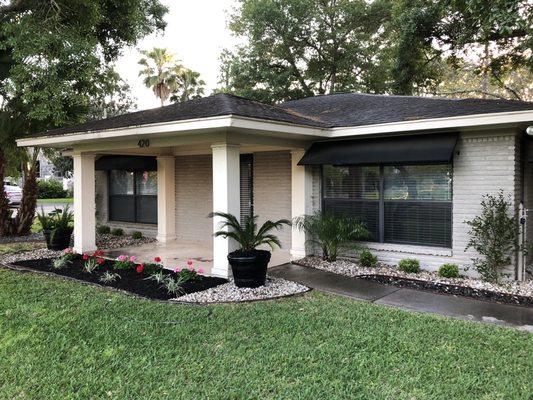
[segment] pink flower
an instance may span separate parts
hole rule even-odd
[[[188,269],[190,271],[194,271],[195,270],[193,266],[189,266]]]
[[[187,262],[188,267],[189,266],[192,266],[193,265],[193,261],[189,259]]]
[[[161,258],[157,256],[157,257],[154,258],[154,260],[156,263],[160,263],[161,262]]]
[[[204,273],[204,269],[200,267],[197,272],[200,274],[203,274]]]
[[[136,261],[137,257],[135,256],[131,256],[129,259],[130,262],[134,263]]]
[[[117,257],[117,261],[118,261],[122,262],[127,260],[127,256],[125,255],[120,255]]]
[[[73,249],[71,248],[66,248],[65,250],[64,248],[64,253],[67,254],[73,253]]]
[[[143,264],[139,264],[136,268],[136,272],[138,273],[142,273],[144,269],[144,265]]]
[[[176,273],[177,273],[181,272],[181,268],[179,267],[175,267],[177,268],[174,268],[173,272]]]

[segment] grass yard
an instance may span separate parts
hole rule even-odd
[[[281,301],[201,307],[166,304],[137,299],[80,284],[37,275],[0,270],[0,398],[68,399],[349,399],[530,399],[533,392],[533,335],[515,330],[411,313],[317,293]]]
[[[73,198],[54,198],[52,199],[38,199],[37,202],[37,206],[46,204],[50,204],[54,205],[56,204],[59,206],[63,204],[72,204],[73,202]]]
[[[34,250],[45,247],[45,243],[23,242],[15,242],[13,243],[0,244],[0,256],[18,253],[21,252]]]

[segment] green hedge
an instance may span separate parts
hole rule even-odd
[[[40,180],[37,182],[38,190],[38,199],[63,198],[67,197],[67,191],[63,189],[62,183],[57,180],[51,179],[49,180]]]

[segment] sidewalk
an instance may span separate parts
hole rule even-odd
[[[385,285],[362,279],[349,277],[315,269],[291,264],[285,264],[269,269],[269,275],[286,279],[311,287],[316,290],[357,299],[417,312],[433,313],[461,319],[514,327],[531,332],[533,332],[533,308],[529,308],[479,300],[462,297],[401,288],[389,285]]]

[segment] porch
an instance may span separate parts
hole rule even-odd
[[[137,256],[140,261],[150,262],[158,255],[166,268],[184,267],[188,260],[193,260],[195,267],[203,269],[206,274],[227,278],[231,274],[226,255],[237,247],[233,240],[213,237],[213,232],[219,230],[221,219],[208,219],[210,211],[227,212],[237,216],[259,215],[259,226],[266,220],[288,219],[310,212],[311,175],[306,167],[297,165],[303,154],[308,142],[289,138],[226,132],[222,134],[176,136],[171,139],[155,138],[138,143],[138,148],[131,147],[131,140],[93,143],[74,147],[72,154],[74,161],[74,220],[74,248],[78,253],[95,250],[95,228],[98,223],[118,227],[124,226],[127,231],[139,230],[156,236],[158,242],[110,251],[111,256],[122,254]],[[112,194],[117,197],[110,171],[100,168],[98,160],[120,157],[152,158],[154,166],[152,174],[157,179],[153,191],[153,223],[141,220],[122,224],[110,212],[115,208],[115,215],[123,213],[125,208],[132,208],[135,214],[142,216],[146,214],[145,204],[131,203],[128,192],[111,201]],[[290,227],[278,232],[283,248],[272,252],[271,266],[280,265],[305,254],[305,235]],[[131,182],[122,185],[127,188],[133,187],[131,196],[145,193],[137,187],[137,174],[131,173]],[[249,171],[243,167],[243,155],[254,164]],[[146,163],[138,163],[141,167],[139,176],[147,176]],[[125,170],[138,168],[134,166]]]

